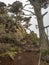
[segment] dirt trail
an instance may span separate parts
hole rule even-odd
[[[18,54],[15,56],[15,60],[13,61],[10,57],[6,56],[2,58],[1,56],[0,59],[0,65],[38,65],[38,56],[39,58],[38,54],[31,52],[23,52],[25,53]],[[41,65],[46,65],[46,63],[43,63],[41,60]],[[47,65],[49,65],[48,63]]]

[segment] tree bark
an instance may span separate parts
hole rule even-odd
[[[35,5],[37,6],[34,6],[34,9],[37,19],[39,30],[40,42],[41,47],[39,48],[42,50],[48,49],[48,46],[46,34],[44,28],[43,22],[43,18],[41,14],[41,7],[39,5]]]

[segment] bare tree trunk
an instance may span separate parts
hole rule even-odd
[[[34,5],[34,9],[37,19],[39,29],[40,41],[40,46],[41,44],[40,49],[39,60],[38,65],[41,65],[41,57],[42,51],[48,49],[47,37],[44,29],[43,20],[43,16],[41,14],[41,8],[39,4],[38,3],[35,7]]]
[[[40,49],[43,50],[47,49],[48,47],[47,39],[44,28],[43,22],[43,18],[41,14],[41,10],[40,6],[35,6],[34,8],[37,19],[39,29],[40,41],[40,45],[41,45]]]

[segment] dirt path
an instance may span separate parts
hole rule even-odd
[[[0,65],[38,65],[38,56],[39,58],[38,54],[31,52],[23,52],[25,53],[18,54],[15,56],[15,60],[13,61],[10,57],[6,56],[2,58],[1,56],[0,59]],[[43,63],[41,60],[41,65],[46,65],[46,63]],[[48,63],[47,65],[49,65]]]

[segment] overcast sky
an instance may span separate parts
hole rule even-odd
[[[31,28],[31,30],[33,30],[34,32],[38,34],[38,29],[37,30],[35,26],[37,24],[36,18],[35,17],[32,17],[31,22],[32,23],[32,26],[30,28]],[[48,11],[48,14],[44,17],[44,24],[46,26],[49,25],[49,7],[46,10],[43,9],[42,11],[43,14],[45,12]],[[0,0],[0,1],[5,2],[7,4],[13,3],[14,1],[16,1],[16,0]],[[23,2],[23,4],[25,4],[27,0],[19,0],[20,1]],[[18,0],[17,0],[18,1]],[[27,9],[27,8],[26,9]],[[48,28],[49,29],[49,28]],[[49,31],[49,30],[48,31]]]

